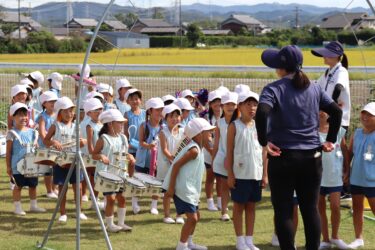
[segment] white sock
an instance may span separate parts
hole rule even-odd
[[[253,236],[245,236],[245,240],[246,244],[251,245],[253,245]]]
[[[237,236],[237,243],[241,243],[240,242],[244,243],[245,241],[245,237],[243,236]]]
[[[193,243],[193,235],[189,235],[188,239],[187,243],[188,241],[188,245],[194,244]]]
[[[151,206],[151,208],[157,208],[157,204],[158,200],[156,200],[152,199]]]
[[[117,209],[118,221],[118,225],[124,225],[126,214],[126,208],[119,208]]]
[[[214,199],[213,198],[209,198],[207,199],[207,203],[210,207],[210,205],[214,206]]]
[[[21,202],[19,201],[15,201],[14,203],[15,209],[19,211],[22,210]]]
[[[217,197],[217,205],[220,209],[222,205],[221,201],[221,197]]]
[[[114,226],[113,225],[114,216],[109,216],[111,217],[105,217],[106,223],[108,227]]]
[[[36,199],[34,200],[30,200],[30,207],[32,208],[36,208],[37,206],[37,200]]]
[[[177,246],[176,250],[183,250],[187,248],[187,241],[186,243],[180,242],[179,242]]]
[[[138,206],[138,197],[132,197],[132,206]]]

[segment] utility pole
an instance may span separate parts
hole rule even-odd
[[[180,48],[182,48],[182,38],[183,34],[182,25],[182,11],[181,0],[179,0],[179,19],[180,35]]]
[[[73,11],[71,3],[71,0],[67,0],[67,7],[66,20],[67,36],[69,36],[69,23],[70,21],[73,17]]]
[[[296,6],[295,9],[296,16],[295,17],[295,29],[299,29],[299,13],[300,11],[299,6]]]
[[[18,26],[19,40],[21,40],[21,16],[20,1],[22,0],[18,0]]]

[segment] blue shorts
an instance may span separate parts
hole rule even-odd
[[[350,186],[351,194],[354,195],[363,195],[367,198],[375,198],[375,187],[365,187],[353,185]]]
[[[327,187],[321,186],[320,189],[320,195],[324,196],[328,195],[332,193],[339,192],[340,194],[343,188],[343,186]]]
[[[135,166],[135,171],[140,173],[149,174],[149,168],[137,166]]]
[[[233,202],[241,203],[254,202],[258,202],[261,200],[262,190],[261,185],[261,181],[254,180],[250,180],[236,179],[235,189],[231,189],[231,197]]]
[[[174,194],[173,198],[176,209],[177,214],[180,215],[187,213],[197,213],[199,209],[199,207],[186,202],[182,200],[178,197],[175,195]]]
[[[217,177],[224,178],[222,179],[227,179],[228,177],[224,175],[217,173],[214,172],[214,175]]]
[[[57,165],[53,166],[53,184],[56,185],[64,185],[65,179],[66,179],[70,168],[63,168]],[[72,175],[69,180],[70,185],[71,184],[75,184],[76,182],[76,172],[74,168]],[[83,178],[83,174],[80,170],[80,182],[82,182]]]
[[[38,178],[36,177],[28,178],[23,175],[19,174],[17,174],[13,175],[13,176],[16,183],[13,184],[15,184],[19,187],[22,187],[27,186],[31,188],[33,188],[37,186],[38,184]]]

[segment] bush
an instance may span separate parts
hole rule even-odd
[[[344,32],[340,32],[337,36],[338,39],[341,43],[349,45],[358,45],[357,42],[357,40],[353,33],[350,31],[342,31]],[[373,40],[374,35],[375,37],[375,30],[371,29],[364,29],[356,33],[358,40],[366,41],[368,40],[372,41],[370,44],[374,43]]]

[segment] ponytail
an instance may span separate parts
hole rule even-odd
[[[146,127],[144,128],[145,130],[143,141],[146,142],[148,137],[150,133],[148,125],[148,122],[150,118],[150,114],[149,113],[150,109],[146,111],[146,116],[144,126]]]
[[[108,123],[104,123],[103,126],[99,132],[99,137],[101,137],[101,135],[106,134],[108,134],[109,130],[109,128]]]
[[[233,113],[233,114],[230,120],[229,124],[235,121],[239,116],[239,113],[238,106]]]
[[[214,114],[213,112],[213,108],[212,110],[211,106],[209,106],[208,113],[208,120],[212,126],[211,122]]]
[[[348,59],[345,53],[343,53],[343,54],[340,58],[342,66],[347,69],[348,69],[349,66]]]
[[[303,71],[299,70],[297,71],[296,71],[292,80],[292,82],[293,86],[297,89],[305,89],[310,86],[310,81],[306,74]]]

